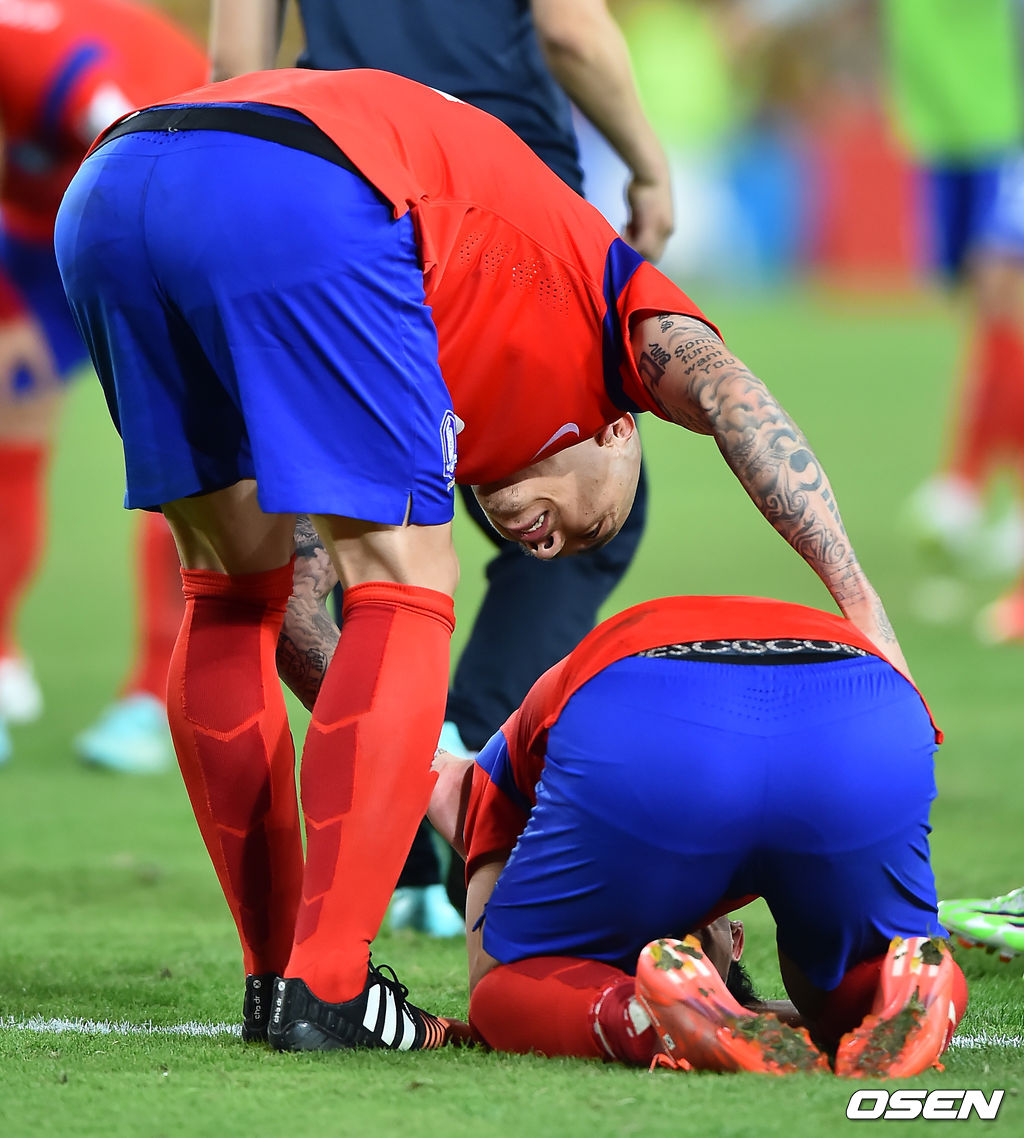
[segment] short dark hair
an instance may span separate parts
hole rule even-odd
[[[755,990],[749,973],[740,961],[732,960],[726,978],[726,988],[741,1006],[748,1007],[760,1003],[760,999]]]

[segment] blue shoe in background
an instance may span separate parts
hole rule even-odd
[[[389,911],[389,926],[392,931],[413,930],[437,938],[449,938],[462,935],[465,931],[464,919],[450,903],[443,885],[439,883],[427,886],[401,886],[394,891]]]
[[[161,701],[149,693],[136,693],[120,700],[107,708],[96,722],[77,736],[74,741],[74,748],[81,761],[91,765],[122,773],[150,774],[163,772],[171,766],[174,756],[165,707]]]

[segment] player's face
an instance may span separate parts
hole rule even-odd
[[[603,545],[618,532],[629,513],[636,490],[640,466],[640,447],[633,420],[628,416],[590,438],[537,463],[503,481],[474,487],[478,500],[495,529],[506,539],[519,543],[527,553],[542,559],[575,554]]]

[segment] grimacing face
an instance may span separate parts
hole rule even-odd
[[[519,543],[526,552],[543,560],[575,554],[599,547],[615,536],[628,516],[639,480],[641,449],[633,417],[628,415],[602,428],[596,435],[545,458],[501,481],[473,487],[477,498],[496,531],[505,539]]]

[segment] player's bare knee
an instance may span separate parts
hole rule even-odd
[[[225,489],[164,504],[163,511],[174,536],[183,565],[190,569],[206,569],[233,574],[255,573],[277,568],[287,563],[294,552],[294,514],[265,514],[257,501],[256,484],[253,480],[243,480]]]

